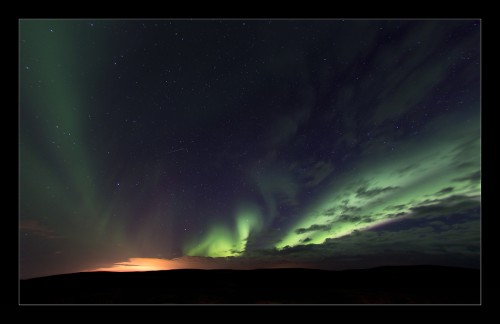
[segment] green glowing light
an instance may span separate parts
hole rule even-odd
[[[219,257],[236,256],[240,255],[245,251],[248,239],[252,231],[259,231],[262,226],[260,213],[257,207],[252,205],[242,205],[237,209],[234,230],[232,231],[226,226],[218,224],[212,226],[206,236],[200,242],[194,242],[186,246],[184,253],[189,256],[198,256]]]
[[[359,165],[356,170],[330,183],[330,190],[326,190],[325,194],[307,208],[297,222],[290,226],[281,240],[274,245],[278,249],[300,245],[321,244],[327,239],[338,238],[350,234],[354,231],[367,229],[405,215],[410,215],[413,207],[432,204],[437,200],[459,195],[475,198],[480,196],[480,182],[468,181],[466,177],[480,171],[480,141],[477,127],[478,123],[472,123],[460,129],[456,126],[432,132],[433,140],[410,143],[399,153],[374,155],[369,161]]]

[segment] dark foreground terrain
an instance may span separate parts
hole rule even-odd
[[[480,270],[432,266],[407,266],[405,267],[385,267],[361,270],[331,271],[304,269],[223,270],[180,270],[120,273],[104,272],[78,273],[22,280],[20,284],[20,304],[99,304],[103,303],[120,304],[200,304],[276,304],[393,304],[478,304],[480,300]]]

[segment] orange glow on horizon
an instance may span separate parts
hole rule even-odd
[[[99,268],[91,270],[86,270],[91,272],[98,271],[127,272],[140,271],[147,271],[166,270],[177,269],[182,268],[182,261],[174,259],[175,260],[170,260],[154,258],[128,258],[129,261],[119,262],[116,263],[110,267]]]
[[[98,271],[121,272],[152,271],[164,270],[185,269],[238,269],[242,270],[246,269],[267,268],[294,268],[299,267],[306,268],[310,267],[308,264],[302,263],[278,262],[280,263],[266,263],[244,262],[239,258],[217,258],[201,257],[183,256],[175,259],[145,258],[129,258],[128,261],[117,262],[108,267],[104,267],[93,269],[82,270],[85,272],[94,272]]]

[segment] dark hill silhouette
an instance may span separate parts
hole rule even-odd
[[[361,303],[376,304],[480,304],[480,273],[478,269],[470,269],[435,266],[392,266],[369,269],[337,271],[306,269],[213,270],[197,270],[193,269],[143,272],[91,272],[68,274],[21,280],[20,285],[20,304],[102,304],[196,304],[200,303],[215,304],[275,304],[357,304]]]

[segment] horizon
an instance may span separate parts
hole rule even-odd
[[[133,268],[133,266],[128,265],[120,269],[120,263],[118,263],[109,268],[102,268],[82,270],[77,272],[59,273],[43,276],[20,278],[20,280],[26,280],[56,276],[89,273],[125,273],[156,272],[178,270],[204,270],[208,271],[212,270],[219,271],[243,271],[266,270],[316,270],[334,272],[352,271],[361,270],[371,270],[383,268],[397,268],[420,267],[433,267],[450,268],[476,270],[480,271],[482,267],[470,265],[472,266],[458,266],[438,264],[426,264],[422,263],[412,264],[389,264],[377,266],[359,267],[355,267],[323,268],[300,265],[277,266],[267,267],[263,266],[259,267],[253,267],[249,266],[245,268],[241,267],[237,268],[225,267],[217,267],[217,266],[206,268],[185,268],[179,267],[137,270],[123,271],[128,267]],[[128,260],[136,259],[138,258],[131,258]],[[163,260],[166,261],[174,261],[172,260]]]
[[[69,275],[93,273],[118,273],[123,274],[146,273],[177,271],[245,271],[278,270],[306,270],[332,272],[346,272],[364,270],[373,270],[385,268],[409,268],[428,267],[470,270],[476,270],[480,272],[481,268],[475,267],[469,267],[453,266],[433,264],[422,264],[400,265],[391,265],[387,265],[365,268],[366,267],[358,268],[334,269],[311,268],[303,267],[295,267],[255,268],[238,269],[230,268],[210,268],[206,269],[198,268],[175,268],[169,269],[147,270],[123,271],[101,270],[91,270],[75,272],[53,274],[46,276],[24,278],[20,278],[20,280],[25,280]]]

